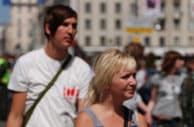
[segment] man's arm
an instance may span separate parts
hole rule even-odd
[[[7,125],[7,127],[21,127],[23,121],[23,117],[25,106],[26,96],[26,92],[14,92],[13,95],[12,99],[12,103],[10,112],[8,116]]]
[[[78,103],[77,110],[79,112],[83,110],[84,108],[88,106],[88,100],[86,99],[78,99]]]

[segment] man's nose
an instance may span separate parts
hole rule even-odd
[[[68,28],[68,32],[69,34],[73,34],[76,30],[74,29],[72,25],[69,25]]]

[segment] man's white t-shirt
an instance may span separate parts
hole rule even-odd
[[[76,116],[76,103],[78,99],[83,99],[87,93],[88,89],[89,82],[94,74],[88,64],[78,57],[74,57],[64,70],[59,76],[55,83],[49,90],[39,103],[35,109],[26,127],[73,127],[73,120]],[[14,67],[8,87],[11,90],[20,92],[27,91],[27,96],[25,113],[37,98],[39,94],[48,84],[52,79],[57,72],[61,65],[63,61],[58,61],[51,58],[46,55],[44,49],[39,49],[26,54],[22,56],[18,59],[16,64]]]

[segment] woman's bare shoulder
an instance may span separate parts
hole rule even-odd
[[[75,120],[75,127],[93,127],[93,122],[91,118],[88,113],[87,113],[83,111],[81,112],[79,112],[78,115]]]

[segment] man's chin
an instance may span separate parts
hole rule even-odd
[[[64,43],[63,46],[64,48],[68,48],[72,46],[72,44],[70,43]]]

